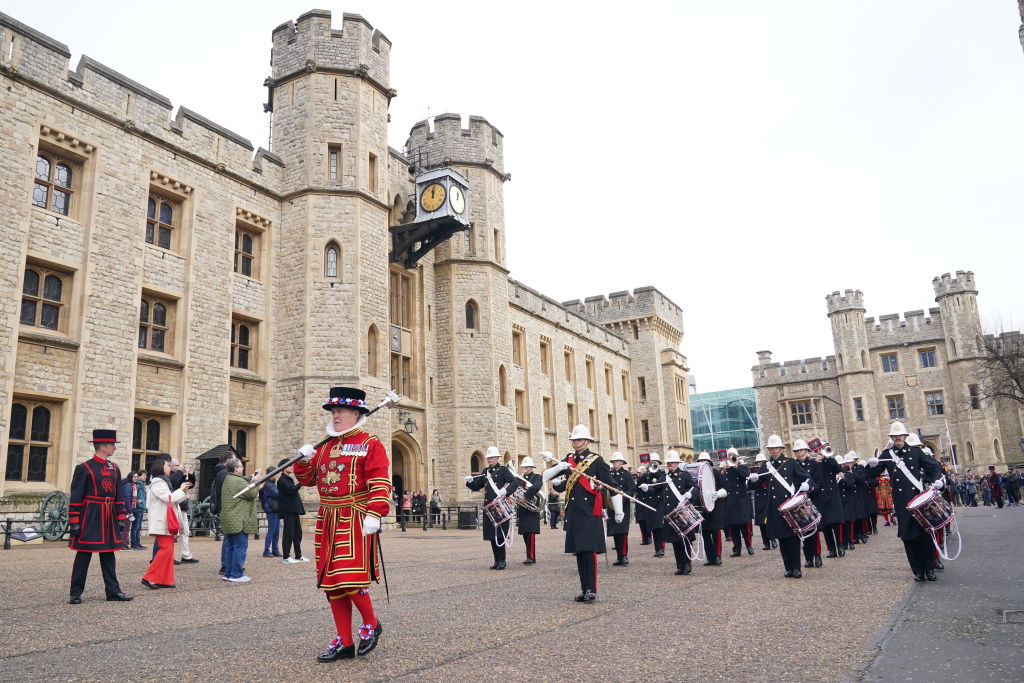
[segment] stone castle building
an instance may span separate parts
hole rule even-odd
[[[439,489],[447,503],[471,498],[460,477],[481,469],[484,450],[494,443],[510,462],[546,450],[565,453],[572,424],[588,423],[602,453],[621,450],[634,465],[639,451],[691,447],[682,310],[652,286],[561,304],[510,278],[503,206],[503,134],[483,117],[445,114],[413,126],[404,152],[388,147],[390,41],[359,15],[345,14],[336,28],[328,11],[314,10],[274,28],[266,110],[272,113],[272,153],[183,106],[173,114],[169,99],[85,55],[72,71],[69,47],[0,13],[0,135],[0,182],[5,189],[0,238],[0,448],[0,495],[68,488],[73,467],[92,452],[87,442],[92,428],[117,428],[122,440],[116,457],[123,469],[142,467],[155,452],[166,451],[187,462],[227,441],[255,466],[264,467],[323,435],[326,417],[319,405],[333,384],[365,387],[372,404],[392,387],[407,398],[397,410],[378,412],[369,422],[391,454],[396,486],[413,490]],[[416,219],[416,175],[448,167],[468,180],[469,229],[455,234],[411,262],[395,258],[391,230]]]
[[[982,399],[978,384],[979,336],[983,333],[976,298],[978,294],[973,272],[957,271],[955,278],[948,273],[932,279],[937,307],[921,310],[866,318],[862,291],[833,292],[825,298],[836,352],[832,355],[773,364],[770,351],[758,351],[759,364],[752,368],[762,434],[778,433],[786,441],[816,438],[833,443],[840,452],[852,449],[865,458],[876,454],[886,444],[889,424],[898,419],[922,438],[945,463],[952,465],[954,448],[958,464],[976,472],[996,464],[1002,472],[1007,463],[1020,463],[1024,413],[1020,406]]]

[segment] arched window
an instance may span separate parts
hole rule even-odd
[[[325,276],[328,278],[338,278],[341,251],[338,245],[333,241],[329,242],[325,250]]]
[[[975,462],[975,457],[973,445],[970,441],[966,441],[967,461],[970,462]]]
[[[34,205],[63,215],[70,215],[70,211],[74,172],[74,167],[70,162],[54,157],[37,155],[32,200]]]
[[[476,474],[478,472],[482,469],[482,455],[478,452],[474,452],[470,459],[470,469],[472,474]]]
[[[507,376],[505,366],[501,365],[499,368],[499,401],[501,406],[508,406],[507,397]]]
[[[1003,462],[1004,459],[1002,451],[1000,442],[998,438],[993,440],[993,447],[994,455],[998,463],[999,462]]]
[[[866,351],[862,350],[860,356],[861,354],[861,369],[868,369],[868,362],[867,355]]]
[[[171,249],[173,232],[175,228],[174,207],[170,201],[155,195],[150,195],[147,204],[147,219],[145,237],[145,241],[150,244],[154,244],[165,249]]]
[[[8,456],[5,477],[7,481],[38,482],[46,481],[48,456],[53,443],[51,436],[51,406],[16,403],[12,407],[9,431]]]
[[[378,357],[379,337],[377,329],[375,325],[371,324],[367,334],[367,372],[370,376],[377,377],[379,372],[379,361]]]
[[[478,309],[477,304],[472,300],[468,300],[465,306],[466,329],[474,330],[478,328],[479,321],[478,318]]]

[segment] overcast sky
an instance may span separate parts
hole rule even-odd
[[[83,53],[266,147],[268,120],[263,108],[272,28],[316,6],[331,9],[340,28],[342,11],[361,14],[392,41],[391,84],[399,93],[392,105],[391,146],[401,149],[414,122],[447,111],[484,116],[505,134],[507,251],[512,276],[560,301],[652,284],[684,308],[686,332],[682,347],[701,392],[749,386],[757,349],[771,349],[777,362],[833,353],[824,296],[835,289],[862,288],[869,316],[934,306],[931,277],[959,269],[975,271],[984,324],[1020,327],[1024,318],[1021,215],[1024,101],[1024,59],[1017,35],[1019,20],[1014,0],[755,0],[606,3],[370,1],[313,5],[313,0],[146,3],[107,0],[101,4],[52,0],[2,10],[71,47],[73,68]]]

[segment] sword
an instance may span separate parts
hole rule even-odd
[[[586,473],[581,471],[577,468],[570,465],[568,469],[588,478],[597,486],[601,486],[609,490],[621,495],[654,512],[658,510],[613,486],[609,485]],[[548,456],[544,459],[549,462],[560,462],[552,457]]]
[[[282,464],[272,469],[257,479],[255,479],[232,497],[236,498],[261,485],[274,476],[291,466],[304,457],[302,454],[298,454]],[[364,417],[368,417],[380,409],[384,407],[392,408],[398,405],[402,397],[393,391],[388,391],[384,398],[379,404],[372,409],[368,411]],[[335,437],[328,436],[314,446],[314,452]]]

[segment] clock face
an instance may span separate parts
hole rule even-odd
[[[420,202],[421,207],[427,212],[433,212],[439,209],[443,204],[446,198],[446,192],[444,186],[438,183],[432,183],[423,188],[421,195]]]
[[[460,214],[464,212],[466,207],[465,196],[461,188],[456,185],[451,186],[449,196],[449,201],[451,206],[455,213]]]

